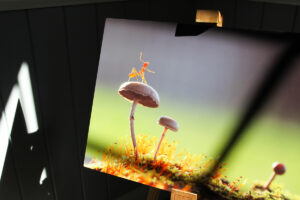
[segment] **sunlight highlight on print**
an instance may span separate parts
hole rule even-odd
[[[1,179],[4,165],[8,147],[10,137],[13,126],[13,123],[15,118],[18,102],[19,100],[20,102],[25,121],[28,134],[35,133],[38,129],[38,124],[35,107],[32,89],[30,76],[28,64],[24,62],[21,66],[20,70],[18,74],[18,81],[13,87],[6,104],[4,110],[1,114],[0,123],[0,181]]]

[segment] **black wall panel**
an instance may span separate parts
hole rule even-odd
[[[22,199],[26,200],[37,199],[54,199],[54,194],[50,177],[48,177],[42,181],[39,180],[44,169],[49,176],[51,173],[49,166],[46,144],[45,143],[45,138],[41,126],[40,126],[36,133],[28,134],[27,132],[24,120],[24,116],[19,103],[16,110],[6,110],[8,116],[8,113],[15,115],[13,124],[9,124],[7,125],[12,126],[10,147],[9,151],[13,157],[14,168],[16,169],[16,176],[18,177]],[[27,20],[25,11],[20,11],[16,12],[2,13],[0,19],[1,32],[0,34],[1,46],[0,53],[1,57],[0,80],[0,91],[3,104],[7,106],[8,99],[12,91],[14,85],[17,84],[17,78],[22,62],[26,61],[29,65],[29,69],[32,78],[31,82],[33,91],[36,87],[32,60],[29,32],[28,31]],[[35,92],[35,104],[37,111],[38,122],[39,120],[39,111],[37,97]]]
[[[93,199],[99,199],[100,194],[103,199],[107,199],[107,190],[106,175],[83,167],[83,163],[88,130],[94,90],[97,72],[100,52],[99,51],[100,44],[97,33],[96,13],[95,5],[89,5],[87,6],[77,6],[65,8],[65,21],[67,33],[67,43],[69,52],[70,68],[72,88],[72,96],[75,106],[76,128],[80,136],[80,164],[83,169],[83,173],[85,181],[86,199],[92,200]]]
[[[295,18],[293,24],[293,32],[295,32],[299,33],[300,31],[300,15],[299,6],[297,6],[295,12]]]
[[[213,1],[211,0],[196,0],[196,8],[201,9],[214,9],[213,6]]]
[[[5,162],[3,167],[2,176],[0,182],[0,199],[15,200],[21,200],[21,191],[19,186],[19,182],[18,180],[14,162],[14,158],[12,152],[12,147],[10,143],[7,150]],[[0,114],[0,119],[3,120],[4,114],[4,107],[1,98],[1,94],[0,96],[0,110],[1,116]]]
[[[22,193],[22,199],[27,200],[37,199],[46,200],[51,200],[56,199],[52,188],[52,183],[51,181],[49,169],[44,160],[47,156],[46,152],[43,145],[41,132],[37,132],[29,135],[26,131],[26,126],[21,107],[19,106],[17,110],[14,124],[11,137],[12,149],[15,159],[15,163],[18,176],[20,180],[21,189]],[[47,177],[40,177],[45,169]]]
[[[193,0],[188,1],[184,0],[177,0],[175,1],[169,0],[167,12],[168,12],[168,21],[171,21],[183,23],[193,23],[195,20],[195,12],[196,14],[195,1]]]
[[[296,6],[285,5],[275,4],[265,4],[264,6],[264,10],[262,22],[262,29],[265,30],[270,31],[274,31],[291,32],[293,28],[294,19],[295,19]]]
[[[125,3],[125,14],[128,19],[149,19],[149,1],[147,0],[142,1],[140,0],[133,0]]]
[[[80,164],[80,153],[79,138],[76,130],[75,121],[75,113],[71,90],[71,77],[69,69],[70,65],[68,57],[66,34],[64,19],[64,12],[62,8],[48,8],[46,9],[30,10],[28,14],[29,15],[30,29],[32,35],[32,39],[36,69],[38,88],[40,95],[40,104],[42,112],[42,116],[49,149],[49,155],[53,171],[54,179],[54,184],[57,195],[57,199],[63,200],[68,199],[76,200],[85,199],[83,185],[82,168]]]
[[[13,159],[14,159],[13,156],[11,144],[10,144],[7,151],[6,158],[2,174],[3,173],[0,184],[0,199],[11,200],[21,200],[23,195],[22,195],[19,182],[18,181],[17,175]]]
[[[238,2],[237,0],[236,10],[236,14],[235,27],[237,28],[248,29],[257,30],[261,28],[261,24],[263,11],[263,3],[256,2],[252,1],[243,0],[239,0]]]
[[[83,163],[86,142],[89,125],[89,121],[92,105],[94,89],[98,66],[99,56],[98,46],[100,45],[97,38],[97,26],[95,22],[96,16],[96,11],[94,6],[77,6],[73,7],[69,7],[65,8],[65,20],[67,35],[67,43],[68,47],[72,88],[72,98],[75,104],[75,108],[76,126],[77,130],[80,134],[81,151],[80,160]]]
[[[20,184],[17,175],[15,167],[11,144],[8,144],[7,152],[6,153],[6,157],[3,165],[2,174],[0,182],[0,199],[16,200],[20,200],[22,195],[21,193]],[[3,99],[1,94],[1,90],[4,86],[1,85],[6,85],[3,80],[2,77],[4,78],[4,71],[6,63],[1,63],[0,69],[0,120],[4,123],[6,124],[6,119],[4,119],[5,115],[4,110],[4,106]],[[9,18],[6,13],[0,13],[0,25],[4,25]],[[4,48],[0,48],[0,58],[3,59],[2,54],[4,50]],[[3,32],[0,32],[0,36],[2,36]]]
[[[169,20],[168,9],[169,4],[168,0],[149,0],[149,16],[151,20],[167,21]]]

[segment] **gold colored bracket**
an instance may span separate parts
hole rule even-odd
[[[174,189],[172,189],[171,194],[171,200],[197,200],[197,194],[193,193],[180,190]]]
[[[218,10],[206,10],[198,9],[196,12],[196,17],[195,21],[199,23],[216,23],[217,27],[222,27],[223,25],[223,17],[220,11]]]

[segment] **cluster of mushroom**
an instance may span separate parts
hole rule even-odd
[[[133,145],[136,160],[138,157],[137,144],[136,142],[134,124],[134,114],[137,103],[146,107],[155,108],[159,107],[159,96],[155,89],[148,85],[141,82],[128,82],[130,81],[123,83],[120,87],[118,91],[120,95],[124,97],[126,99],[132,102],[132,105],[129,120],[130,118],[130,123],[131,137]],[[158,123],[164,127],[165,127],[155,153],[153,163],[155,163],[157,158],[158,153],[163,139],[168,129],[173,130],[171,131],[177,132],[178,128],[178,124],[175,120],[171,118],[166,116],[162,116],[161,118],[160,116]]]

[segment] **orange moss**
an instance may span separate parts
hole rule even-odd
[[[215,161],[203,154],[198,155],[194,155],[184,150],[177,154],[177,148],[178,142],[169,142],[167,138],[162,142],[160,151],[157,157],[157,162],[153,163],[155,151],[158,141],[157,137],[151,137],[148,135],[141,135],[136,136],[138,147],[139,156],[136,160],[130,138],[122,138],[117,142],[107,148],[102,154],[102,158],[100,161],[95,158],[88,164],[86,166],[93,169],[106,173],[135,181],[147,185],[166,190],[170,190],[172,187],[186,191],[191,191],[195,190],[195,184],[208,169],[214,165]],[[218,168],[211,178],[211,183],[218,185],[224,177],[223,173],[225,172],[224,164]],[[237,192],[242,185],[237,182],[229,183],[226,185],[229,191]]]

